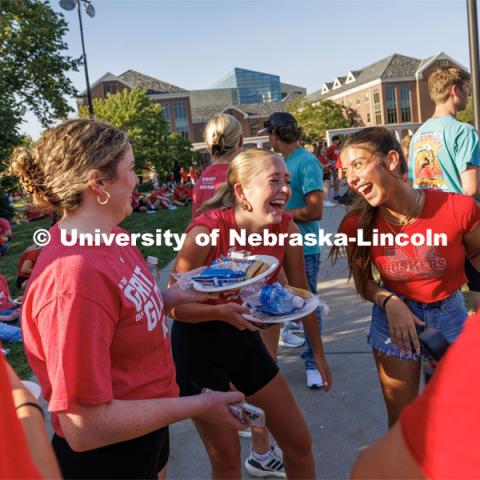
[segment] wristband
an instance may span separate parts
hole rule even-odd
[[[382,303],[382,307],[381,307],[384,311],[386,306],[386,305],[389,300],[394,296],[395,296],[395,293],[390,293],[384,300]]]
[[[39,404],[32,402],[25,402],[15,407],[16,409],[17,410],[23,407],[32,407],[38,410],[41,414],[44,419],[45,419],[45,415],[43,411],[43,410]]]

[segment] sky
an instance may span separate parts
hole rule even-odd
[[[423,59],[442,51],[469,69],[469,57],[466,0],[172,0],[92,0],[96,13],[94,19],[83,15],[84,32],[89,74],[91,84],[107,72],[119,75],[130,68],[189,90],[208,88],[234,66],[279,75],[282,82],[303,86],[310,93],[321,88],[322,84],[396,53]],[[82,55],[77,11],[63,12],[57,0],[49,2],[55,11],[64,13],[70,31],[63,37],[68,46],[67,54],[75,58]],[[37,139],[42,129],[33,115],[27,114],[21,131]],[[86,89],[84,72],[82,67],[79,72],[70,72],[68,75],[79,92]],[[75,107],[75,99],[69,99],[70,106]]]

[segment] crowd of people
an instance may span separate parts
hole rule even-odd
[[[22,256],[17,285],[27,286],[22,308],[22,334],[27,356],[52,414],[54,458],[38,425],[40,409],[36,400],[21,392],[7,405],[2,409],[18,432],[17,415],[28,437],[18,439],[19,451],[32,453],[21,467],[33,477],[46,472],[66,478],[166,478],[169,450],[168,424],[192,417],[209,457],[213,478],[241,478],[240,437],[247,425],[233,415],[228,406],[244,399],[265,411],[266,429],[251,429],[252,447],[244,466],[251,475],[315,479],[314,446],[305,420],[276,361],[278,343],[307,347],[303,354],[307,387],[329,391],[333,385],[333,376],[323,350],[321,309],[302,319],[304,339],[295,345],[294,323],[262,329],[242,316],[248,311],[236,290],[214,297],[177,284],[178,275],[208,264],[230,251],[229,230],[297,235],[304,239],[320,230],[323,208],[333,206],[343,179],[348,183],[349,196],[356,198],[338,227],[350,239],[361,229],[367,241],[376,233],[412,236],[429,231],[447,235],[448,245],[418,247],[412,243],[374,246],[351,243],[346,247],[348,265],[358,294],[373,305],[368,342],[372,350],[388,415],[388,434],[362,453],[353,467],[352,478],[473,478],[479,469],[477,444],[465,445],[462,436],[479,426],[478,391],[473,378],[480,361],[476,346],[480,332],[477,316],[466,323],[467,309],[460,288],[468,281],[472,306],[476,310],[480,271],[480,200],[478,132],[454,117],[466,104],[469,77],[457,69],[440,69],[429,78],[429,92],[436,105],[434,116],[409,139],[408,166],[404,147],[392,132],[382,127],[364,128],[312,154],[301,146],[301,129],[291,113],[274,112],[263,125],[273,150],[244,149],[242,126],[232,115],[218,114],[206,125],[205,140],[213,161],[188,187],[186,170],[174,164],[175,189],[155,183],[150,197],[137,197],[134,153],[125,133],[91,119],[68,120],[45,133],[33,152],[23,147],[14,151],[11,168],[39,205],[62,213],[50,231],[51,241],[40,253],[29,248]],[[167,289],[161,292],[138,248],[133,246],[64,246],[60,231],[123,233],[118,225],[136,209],[172,208],[192,201],[192,216]],[[280,267],[266,279],[316,293],[321,261],[320,246],[289,244],[285,247],[265,245],[252,247],[250,253],[275,256]],[[432,326],[452,345],[429,385],[419,397],[421,359],[433,360],[419,340],[420,333]],[[221,232],[218,243],[200,245],[195,240],[199,234],[207,235],[216,228]],[[43,461],[30,438],[39,434]],[[334,262],[341,254],[339,246],[328,252]],[[22,388],[10,371],[12,390]],[[0,471],[16,468],[0,459]],[[27,414],[32,422],[29,431],[21,414]],[[170,334],[165,316],[174,318]],[[183,184],[184,198],[174,196]],[[11,302],[7,285],[3,301]]]

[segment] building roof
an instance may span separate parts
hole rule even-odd
[[[146,75],[141,73],[130,69],[120,75],[119,74],[119,78],[127,82],[133,86],[136,87],[146,88],[152,92],[148,93],[155,93],[159,94],[164,93],[177,93],[186,92],[188,91],[182,88],[166,82]]]
[[[187,92],[187,90],[161,80],[154,78],[130,69],[118,76],[108,72],[97,80],[91,85],[91,89],[92,89],[101,82],[110,81],[117,81],[124,84],[128,87],[132,88],[136,87],[147,88],[149,94],[154,94],[177,93]],[[79,94],[79,97],[83,97],[87,95],[87,91],[85,90]]]
[[[325,99],[351,89],[357,86],[379,79],[384,79],[408,77],[414,76],[422,61],[418,59],[397,54],[394,54],[390,56],[358,70],[352,70],[356,80],[335,89],[331,89],[329,92],[322,94],[321,89],[309,94],[306,98],[310,101]],[[330,82],[325,82],[330,89]],[[337,77],[341,80],[346,77]]]
[[[286,111],[295,96],[290,95],[280,102],[265,103],[226,105],[206,107],[192,108],[192,121],[195,123],[199,123],[206,122],[212,118],[215,114],[221,113],[229,109],[235,109],[244,113],[246,117],[253,117],[257,116],[262,117],[267,117],[275,112]]]

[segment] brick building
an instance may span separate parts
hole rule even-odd
[[[310,94],[306,98],[313,103],[327,99],[351,108],[357,112],[364,126],[423,123],[431,116],[434,110],[434,104],[429,96],[427,82],[429,75],[440,67],[456,66],[466,71],[464,67],[447,55],[443,52],[422,60],[397,54],[392,55],[364,68],[350,71],[345,75],[336,78],[332,81],[324,83],[321,89]]]
[[[110,73],[106,73],[91,86],[91,94],[93,99],[105,99],[108,94],[114,94],[126,89],[131,89],[135,87],[146,88],[148,97],[156,102],[161,103],[164,118],[167,122],[171,131],[176,132],[188,139],[193,141],[193,129],[190,99],[190,93],[186,90],[182,88],[132,70],[128,70],[120,75],[116,76]],[[85,89],[77,99],[77,104],[82,105],[87,105],[87,93]]]

